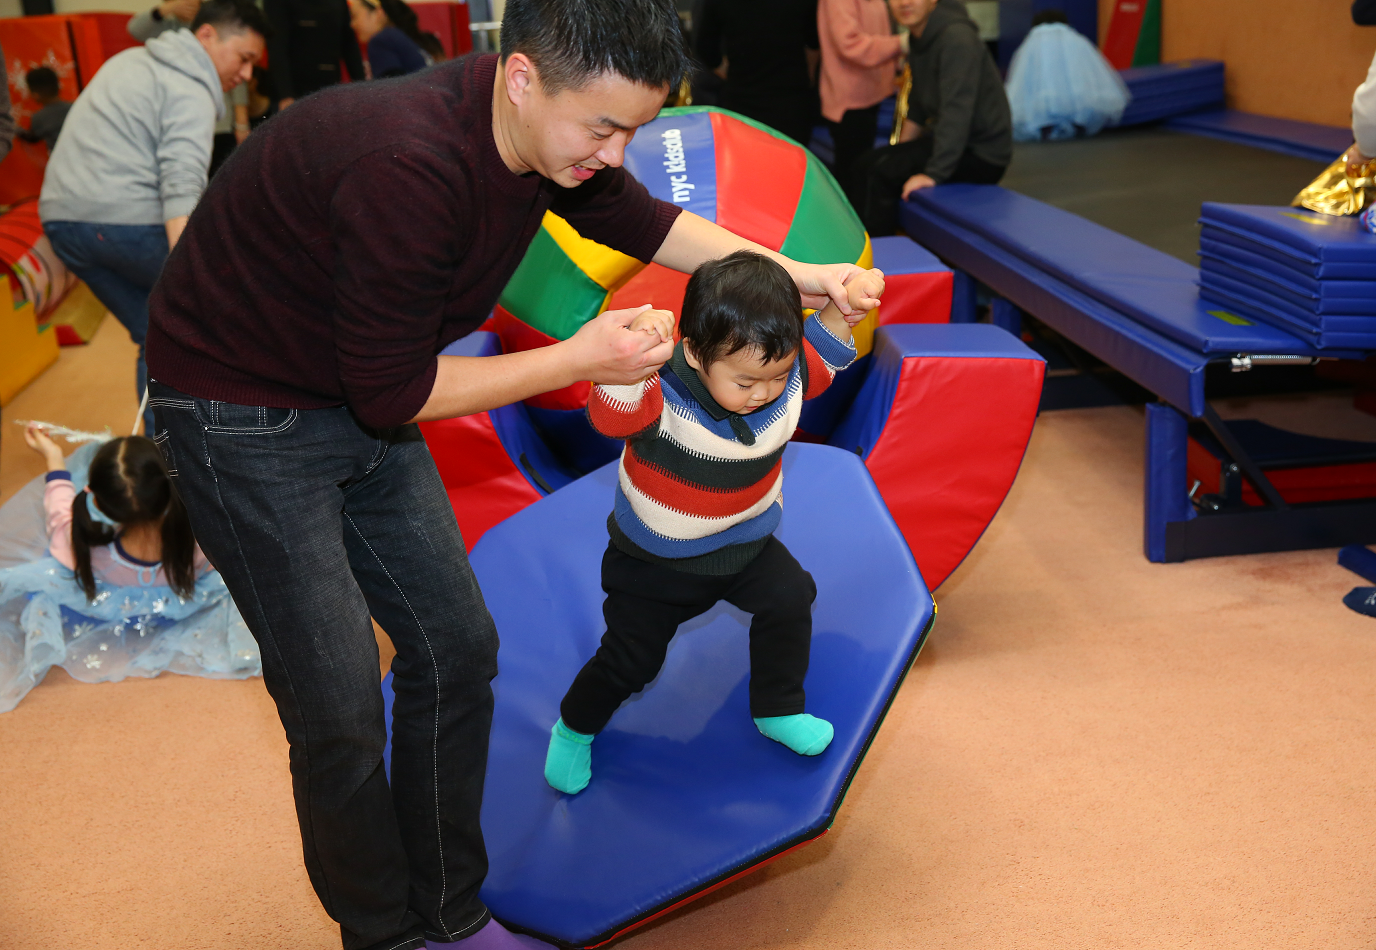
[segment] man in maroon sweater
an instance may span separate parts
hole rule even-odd
[[[249,138],[213,180],[166,265],[151,299],[148,359],[157,436],[189,511],[200,545],[221,573],[262,651],[265,682],[285,726],[306,867],[321,902],[340,926],[345,950],[405,950],[435,940],[507,941],[477,896],[487,867],[479,822],[498,643],[439,477],[414,422],[485,411],[581,380],[627,385],[651,375],[671,356],[672,345],[626,329],[637,311],[605,312],[568,340],[541,349],[481,359],[436,354],[483,323],[550,208],[584,235],[636,257],[685,271],[741,248],[757,249],[782,262],[812,307],[831,297],[849,313],[843,282],[855,267],[799,265],[652,197],[621,168],[624,148],[637,127],[654,117],[685,65],[673,0],[507,0],[500,56],[471,56],[401,79],[332,87],[305,98]],[[396,648],[391,785],[383,771],[384,727],[371,616],[388,632]]]

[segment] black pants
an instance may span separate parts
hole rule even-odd
[[[375,432],[360,425],[346,407],[299,410],[243,406],[192,397],[150,380],[156,435],[203,552],[220,572],[261,651],[265,686],[276,703],[290,747],[290,768],[307,873],[326,911],[341,925],[344,950],[411,950],[431,939],[451,942],[475,933],[490,918],[478,895],[488,864],[479,822],[491,718],[498,637],[471,568],[443,485],[416,425]],[[369,616],[377,618],[395,646],[391,783],[381,760],[386,737],[376,643]]]
[[[816,596],[815,582],[780,541],[771,537],[762,552],[739,574],[720,576],[691,574],[639,560],[609,544],[603,560],[604,614],[608,628],[595,655],[581,670],[561,703],[561,716],[568,727],[583,734],[598,734],[622,703],[657,676],[677,628],[723,600],[753,615],[750,631],[750,702],[752,718],[795,715],[805,711],[804,681],[810,657],[811,607]]]
[[[869,234],[873,236],[892,235],[898,228],[897,208],[903,185],[913,175],[923,173],[931,157],[934,142],[928,133],[915,140],[872,150],[858,158],[849,179],[842,179],[852,204]],[[998,184],[1007,167],[994,165],[982,160],[967,149],[948,181],[982,184]]]
[[[721,97],[722,106],[762,123],[786,135],[805,146],[810,142],[818,116],[818,106],[816,94],[764,96],[751,96],[743,95],[728,84]]]
[[[833,142],[834,155],[832,169],[837,181],[843,185],[849,180],[855,161],[873,148],[877,129],[879,105],[863,109],[846,110],[840,122],[827,122]]]

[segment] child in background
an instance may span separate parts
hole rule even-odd
[[[607,633],[564,697],[548,750],[545,773],[549,785],[568,794],[580,792],[591,779],[591,743],[622,703],[657,676],[677,627],[724,600],[750,613],[750,711],[759,732],[803,755],[819,755],[834,737],[831,724],[806,713],[803,684],[809,661],[814,581],[774,535],[782,513],[782,454],[798,423],[802,400],[819,396],[856,355],[850,328],[878,303],[884,276],[877,270],[864,271],[846,283],[853,315],[845,318],[833,302],[804,321],[798,288],[781,265],[761,254],[744,251],[701,265],[687,284],[680,340],[670,361],[655,376],[630,386],[595,385],[588,403],[588,417],[600,434],[626,440],[602,570]],[[629,328],[673,339],[673,315],[648,308]]]
[[[1006,89],[1012,113],[1015,141],[1060,140],[1092,135],[1120,119],[1131,98],[1125,83],[1091,41],[1069,26],[1062,10],[1044,10],[1034,18],[1032,30],[1015,53],[1009,67]]]
[[[51,155],[63,124],[72,104],[60,98],[60,84],[57,74],[49,67],[39,67],[28,71],[25,80],[31,96],[41,107],[33,116],[28,130],[19,129],[18,135],[26,141],[33,143],[44,140]]]
[[[220,578],[197,548],[188,519],[154,442],[135,435],[80,449],[69,462],[55,443],[38,427],[28,426],[24,439],[48,463],[43,498],[49,557],[0,570],[0,713],[13,708],[53,665],[62,665],[75,678],[88,682],[119,680],[128,675],[152,676],[168,671],[219,678],[241,678],[260,673],[259,653]],[[85,475],[84,489],[76,483]]]

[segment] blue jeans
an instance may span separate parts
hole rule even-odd
[[[149,322],[148,299],[169,252],[166,230],[163,225],[118,225],[68,221],[44,222],[44,229],[57,255],[71,271],[87,284],[95,295],[126,329],[139,349],[136,370],[136,390],[142,400],[146,372],[144,346]],[[152,433],[153,419],[151,412],[145,414],[145,433]]]
[[[222,576],[261,650],[265,684],[277,706],[290,746],[290,767],[307,871],[324,909],[340,924],[345,950],[408,950],[422,945],[425,936],[447,943],[473,934],[490,918],[477,895],[488,866],[479,821],[493,704],[490,682],[496,673],[497,633],[471,569],[452,509],[425,443],[415,425],[380,431],[366,429],[346,407],[302,410],[242,406],[192,397],[152,380],[150,404],[157,419],[154,435],[189,512],[198,543]],[[395,646],[391,786],[382,766],[385,734],[377,651],[370,615],[388,632]]]

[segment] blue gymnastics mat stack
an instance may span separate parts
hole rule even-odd
[[[1376,347],[1376,236],[1366,231],[1356,217],[1327,216],[1299,208],[1203,203],[1200,221],[1200,298],[1221,305],[1239,317],[1265,322],[1297,335],[1321,349]]]
[[[1120,74],[1127,86],[1132,98],[1118,125],[1128,126],[1152,122],[1201,110],[1221,108],[1224,102],[1224,63],[1215,60],[1195,59],[1121,70]]]

